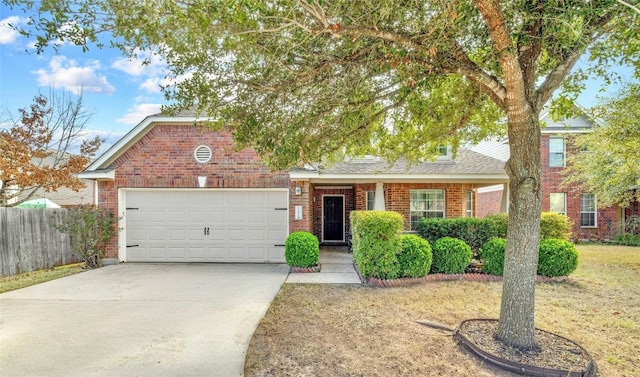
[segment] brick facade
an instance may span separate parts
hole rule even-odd
[[[118,214],[118,188],[198,188],[198,176],[207,176],[206,188],[290,188],[289,174],[284,171],[272,172],[262,161],[255,151],[248,149],[237,151],[233,149],[232,136],[230,132],[213,132],[203,127],[179,125],[156,125],[113,162],[112,166],[116,168],[115,181],[99,181],[99,204],[113,212]],[[201,145],[208,145],[213,152],[210,162],[200,163],[194,159],[194,150]],[[117,258],[117,240],[113,239],[108,248],[105,258]]]
[[[574,238],[579,239],[604,240],[613,238],[621,229],[620,219],[622,211],[616,206],[596,209],[597,227],[580,227],[581,201],[581,193],[575,184],[567,186],[563,185],[565,167],[550,167],[549,143],[550,137],[563,137],[564,134],[555,135],[543,134],[541,138],[541,167],[541,211],[548,212],[551,208],[550,197],[552,193],[564,193],[566,200],[566,214],[573,222],[572,234]],[[498,212],[500,208],[500,200],[503,190],[478,194],[479,202],[478,217],[483,217],[489,214]],[[565,135],[566,155],[569,156],[577,151],[570,135]],[[630,216],[639,204],[635,203],[625,211],[626,216]]]
[[[481,192],[477,193],[477,212],[476,217],[480,218],[485,217],[489,215],[500,213],[502,202],[503,190],[501,189],[496,191]]]
[[[241,188],[246,189],[269,188],[288,189],[289,213],[289,233],[297,231],[310,231],[323,241],[323,198],[330,196],[344,196],[344,220],[345,242],[350,232],[350,211],[366,209],[366,191],[375,191],[377,183],[361,183],[349,182],[352,176],[363,182],[362,175],[354,177],[350,171],[342,172],[341,184],[332,185],[323,181],[322,173],[312,178],[303,177],[292,180],[289,171],[271,171],[253,149],[234,150],[232,132],[214,131],[188,123],[141,123],[138,134],[132,134],[135,138],[122,145],[102,165],[96,166],[98,179],[98,204],[119,216],[119,190],[138,188],[179,188],[200,189],[198,177],[206,177],[205,189],[230,188]],[[473,184],[421,183],[384,183],[386,210],[401,212],[405,219],[405,228],[409,231],[410,207],[410,189],[445,189],[446,217],[450,218],[466,216],[466,192],[472,192],[474,207],[477,203]],[[212,152],[212,159],[202,164],[195,159],[194,152],[201,145],[209,146]],[[106,258],[118,258],[118,240],[114,238],[108,247]],[[104,171],[114,170],[114,180],[104,180]],[[446,180],[448,172],[440,172],[438,165],[434,169]],[[300,209],[300,216],[296,219],[296,208]],[[396,174],[407,176],[405,171]]]
[[[592,239],[596,240],[609,239],[613,238],[618,232],[617,206],[613,206],[597,209],[597,227],[580,227],[581,199],[581,193],[575,185],[565,186],[561,185],[564,178],[564,167],[551,167],[549,161],[549,140],[556,135],[543,134],[541,138],[541,163],[542,167],[541,176],[542,194],[541,203],[543,212],[550,211],[550,193],[565,193],[566,201],[566,215],[573,221],[574,225],[572,231],[574,237],[578,239]],[[571,136],[565,136],[566,154],[568,156],[576,152],[576,147],[575,147]]]

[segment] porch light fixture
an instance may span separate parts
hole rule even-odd
[[[301,195],[301,187],[295,187],[294,192],[295,195]]]

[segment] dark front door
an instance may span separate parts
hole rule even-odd
[[[323,199],[323,241],[337,241],[344,242],[344,198],[341,196],[325,196]]]

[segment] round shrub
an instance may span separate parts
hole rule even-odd
[[[541,239],[553,238],[556,239],[569,240],[571,236],[571,231],[573,224],[567,216],[561,214],[550,212],[542,212],[540,224],[540,233]]]
[[[550,277],[565,276],[576,270],[578,263],[578,252],[575,247],[571,242],[559,239],[550,239],[545,239],[540,242],[538,270],[537,271],[538,275],[542,275]]]
[[[472,257],[472,252],[470,246],[463,241],[459,239],[448,237],[444,237],[435,241],[432,246],[433,258],[433,262],[431,268],[431,273],[444,273],[449,274],[464,273],[466,267],[470,264]]]
[[[319,242],[317,237],[309,232],[299,231],[290,234],[286,240],[285,245],[285,258],[288,265],[295,267],[308,267],[317,266],[319,259]]]
[[[483,245],[478,255],[482,262],[482,271],[492,275],[503,276],[504,264],[504,259],[506,243],[506,239],[502,238],[494,237]]]
[[[414,278],[427,276],[432,263],[432,252],[430,244],[424,239],[416,235],[403,235],[401,243],[401,252],[397,255],[398,273],[398,277],[410,277]]]

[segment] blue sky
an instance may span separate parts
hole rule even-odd
[[[88,127],[90,133],[106,136],[108,145],[113,143],[148,115],[159,113],[161,104],[167,104],[159,88],[164,79],[163,63],[157,59],[152,59],[151,65],[143,66],[141,60],[126,60],[118,50],[93,48],[84,54],[79,47],[69,45],[61,47],[57,54],[52,48],[39,55],[32,49],[33,41],[25,38],[5,25],[10,24],[24,25],[27,20],[11,13],[3,4],[0,14],[0,105],[1,121],[7,120],[7,110],[15,116],[18,109],[28,107],[32,102],[33,97],[39,93],[48,96],[52,90],[76,93],[82,91],[84,104],[88,110],[92,110],[94,114]]]
[[[107,139],[105,147],[112,144],[147,116],[159,112],[161,105],[166,103],[160,89],[160,84],[165,84],[163,70],[165,65],[159,59],[152,57],[150,65],[143,66],[141,60],[126,60],[118,50],[93,48],[84,54],[79,47],[70,45],[62,46],[57,53],[51,47],[38,56],[32,47],[34,41],[24,38],[7,26],[7,24],[22,25],[27,21],[23,15],[8,9],[2,4],[0,10],[0,112],[2,121],[7,120],[6,113],[10,112],[15,115],[19,108],[28,107],[32,102],[33,97],[38,94],[49,95],[52,89],[58,91],[83,92],[83,99],[87,109],[94,111],[94,115],[88,127],[89,133],[101,135]],[[587,90],[578,98],[578,103],[585,108],[595,104],[597,94],[603,83],[593,80],[588,83]],[[620,70],[623,75],[631,79],[631,70]],[[608,89],[603,95],[612,95],[617,90],[613,87]],[[583,58],[578,65],[586,66],[588,62]]]

